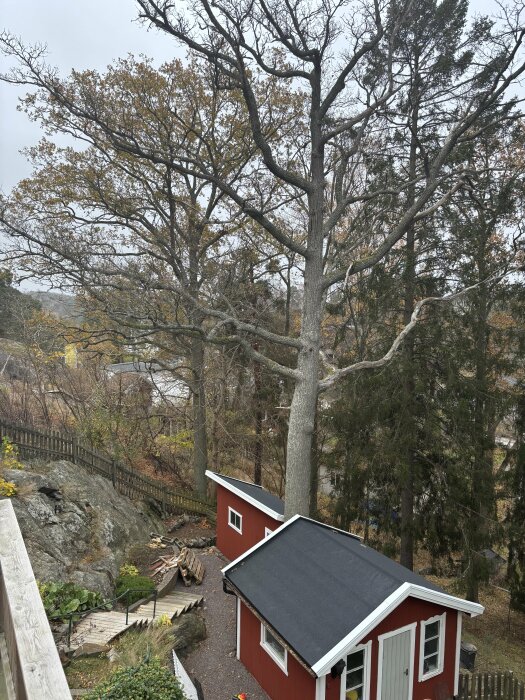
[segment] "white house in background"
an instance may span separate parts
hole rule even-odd
[[[167,403],[177,404],[188,400],[189,389],[185,382],[174,376],[171,370],[153,361],[149,362],[136,360],[134,361],[110,364],[105,367],[106,374],[111,377],[121,374],[130,374],[139,376],[147,381],[152,386],[152,399],[154,404]],[[175,369],[178,364],[174,364]]]

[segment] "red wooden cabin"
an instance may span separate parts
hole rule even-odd
[[[206,475],[216,484],[217,498],[217,547],[228,559],[232,560],[237,558],[283,524],[284,518],[284,504],[282,500],[267,491],[260,486],[244,481],[206,470]]]
[[[272,700],[446,700],[458,692],[462,614],[477,615],[483,613],[483,607],[448,594],[430,582],[367,546],[357,536],[297,515],[223,569],[225,590],[237,596],[237,656],[254,676]],[[218,524],[225,516],[218,512]]]

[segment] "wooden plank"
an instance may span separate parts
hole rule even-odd
[[[19,700],[33,700],[33,698],[53,698],[53,700],[70,700],[69,690],[51,631],[47,619],[12,504],[9,500],[2,500],[0,505],[0,626],[4,633],[12,672],[16,695]]]

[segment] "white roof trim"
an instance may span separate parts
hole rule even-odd
[[[209,470],[206,470],[205,475],[212,480],[224,488],[263,512],[276,520],[283,522],[284,520],[284,515],[278,513],[269,507],[265,505],[248,495],[225,480],[219,475]],[[258,486],[249,482],[242,482],[254,486]]]
[[[326,674],[338,660],[342,658],[366,635],[371,631],[391,612],[409,596],[468,613],[473,617],[483,613],[484,607],[478,604],[468,601],[418,585],[405,582],[389,596],[366,618],[317,662],[311,667],[318,677]]]
[[[259,548],[264,545],[284,529],[301,517],[300,515],[296,515],[284,523],[275,530],[265,538],[264,538],[241,555],[235,560],[229,564],[221,570],[222,574],[223,574],[236,565],[248,556]]]

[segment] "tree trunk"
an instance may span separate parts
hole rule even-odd
[[[319,449],[318,430],[317,409],[314,425],[314,429],[312,441],[312,459],[311,474],[310,497],[310,517],[315,518],[317,517],[318,505],[319,470]]]
[[[416,430],[415,411],[414,346],[413,334],[410,334],[403,347],[403,401],[401,438],[403,442],[402,450],[403,462],[401,473],[401,518],[400,563],[412,571],[414,563],[414,485]],[[410,322],[415,303],[416,264],[415,235],[413,224],[407,232],[405,251],[403,322],[405,326]],[[409,177],[412,182],[416,179],[417,160],[417,143],[415,135],[417,133],[419,112],[418,97],[419,78],[418,71],[419,60],[415,56],[413,99],[414,106],[411,115],[412,131],[409,165]],[[410,185],[407,194],[407,207],[413,206],[416,195],[415,185]]]
[[[492,514],[492,506],[494,501],[493,458],[494,443],[489,433],[489,426],[492,422],[493,404],[488,382],[489,320],[489,302],[487,288],[485,284],[477,290],[474,306],[475,321],[474,338],[475,389],[473,431],[473,461],[471,479],[471,514],[469,519],[468,556],[470,564],[467,575],[467,599],[474,602],[479,602],[479,583],[487,576],[486,562],[480,555],[481,550],[490,547],[491,541],[488,519]],[[485,279],[488,273],[485,263],[485,246],[483,241],[480,245],[480,253],[477,261],[478,279]]]
[[[204,370],[204,342],[200,336],[195,336],[191,342],[192,399],[193,427],[194,446],[193,457],[193,472],[195,489],[201,496],[206,496],[207,490],[207,480],[205,474],[208,467],[207,448],[206,405]]]
[[[258,485],[262,484],[262,456],[263,452],[262,433],[262,425],[263,417],[261,405],[261,365],[255,359],[253,364],[254,386],[255,420],[254,464],[254,483]],[[258,344],[254,344],[255,349],[258,349]]]
[[[297,361],[297,378],[291,403],[287,447],[287,457],[285,499],[285,520],[297,514],[309,516],[310,510],[312,440],[315,424],[318,390],[321,338],[321,327],[325,298],[323,287],[323,218],[324,196],[324,151],[321,140],[319,110],[321,83],[320,72],[312,77],[312,108],[310,118],[310,126],[312,137],[311,178],[312,188],[308,197],[309,211],[308,254],[305,260],[304,281],[304,291],[300,339],[302,344]]]

